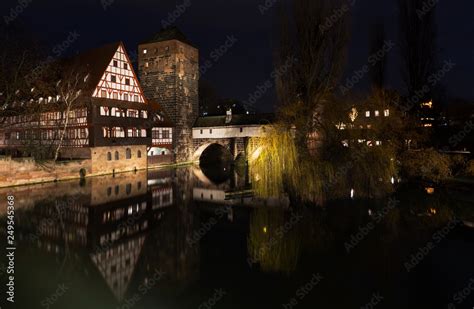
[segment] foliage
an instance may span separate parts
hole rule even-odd
[[[401,162],[402,162],[402,171],[405,176],[409,178],[419,178],[424,180],[436,182],[436,183],[444,181],[450,177],[451,177],[450,160],[448,156],[440,153],[433,149],[427,149],[425,150],[409,151],[403,154]]]
[[[466,174],[469,176],[474,176],[474,160],[470,160],[466,165]]]

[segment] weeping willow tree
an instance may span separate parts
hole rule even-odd
[[[253,183],[253,188],[257,195],[264,197],[280,197],[288,193],[298,195],[301,200],[321,201],[324,186],[321,166],[315,162],[310,162],[301,158],[293,131],[282,124],[275,124],[266,128],[266,133],[264,137],[251,139],[247,150],[250,155],[249,168],[249,173]]]
[[[302,239],[302,235],[297,220],[293,221],[295,214],[290,215],[281,208],[259,208],[254,211],[251,218],[249,235],[247,241],[249,258],[252,263],[258,263],[264,272],[279,272],[288,274],[294,271],[296,268],[300,254]]]

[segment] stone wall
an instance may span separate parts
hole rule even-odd
[[[0,158],[0,187],[12,186],[19,185],[52,181],[59,180],[79,178],[80,176],[80,171],[84,170],[88,175],[91,171],[91,160],[81,160],[58,162],[43,162],[42,164],[38,164],[31,158],[13,159],[9,157]]]
[[[100,147],[90,148],[91,159],[79,160],[57,161],[59,162],[48,161],[38,164],[31,158],[12,159],[11,157],[4,157],[0,158],[0,187],[14,186],[21,185],[71,179],[76,179],[81,177],[81,171],[84,176],[93,176],[147,169],[147,160],[146,145],[139,146],[130,146]],[[127,160],[127,150],[130,151],[131,157]],[[116,152],[119,156],[116,160]]]
[[[140,145],[138,146],[126,146],[104,147],[99,147],[91,148],[91,158],[92,164],[91,173],[95,175],[100,174],[107,174],[138,170],[147,168],[147,152],[146,145]],[[131,157],[127,159],[127,150],[130,150]]]

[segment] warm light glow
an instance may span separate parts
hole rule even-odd
[[[351,189],[350,196],[352,200],[354,197],[355,192],[354,189]]]
[[[425,102],[421,104],[421,107],[426,107],[430,109],[434,108],[433,107],[433,103],[431,99],[429,102]]]
[[[429,195],[434,194],[435,190],[433,187],[426,187],[425,189],[426,193],[431,194]]]
[[[266,233],[267,233],[267,227],[263,227],[263,232]]]
[[[354,122],[358,116],[358,112],[356,108],[354,106],[351,110],[350,114],[349,112],[349,117],[352,122]]]
[[[437,214],[437,210],[435,208],[431,208],[430,210],[430,214],[436,215]]]

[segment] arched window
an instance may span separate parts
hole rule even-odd
[[[117,150],[115,153],[115,160],[119,160],[119,153]]]
[[[107,160],[110,161],[112,160],[112,156],[111,152],[108,152],[107,155]]]
[[[138,158],[141,158],[141,154],[142,155],[140,150],[138,150],[137,155]]]
[[[131,184],[127,184],[126,187],[126,194],[129,195],[130,194],[132,189],[132,185]]]
[[[109,197],[112,193],[112,188],[110,187],[109,186],[107,190],[107,194]]]
[[[126,159],[131,159],[132,155],[131,153],[131,149],[129,148],[127,148],[126,151]]]

